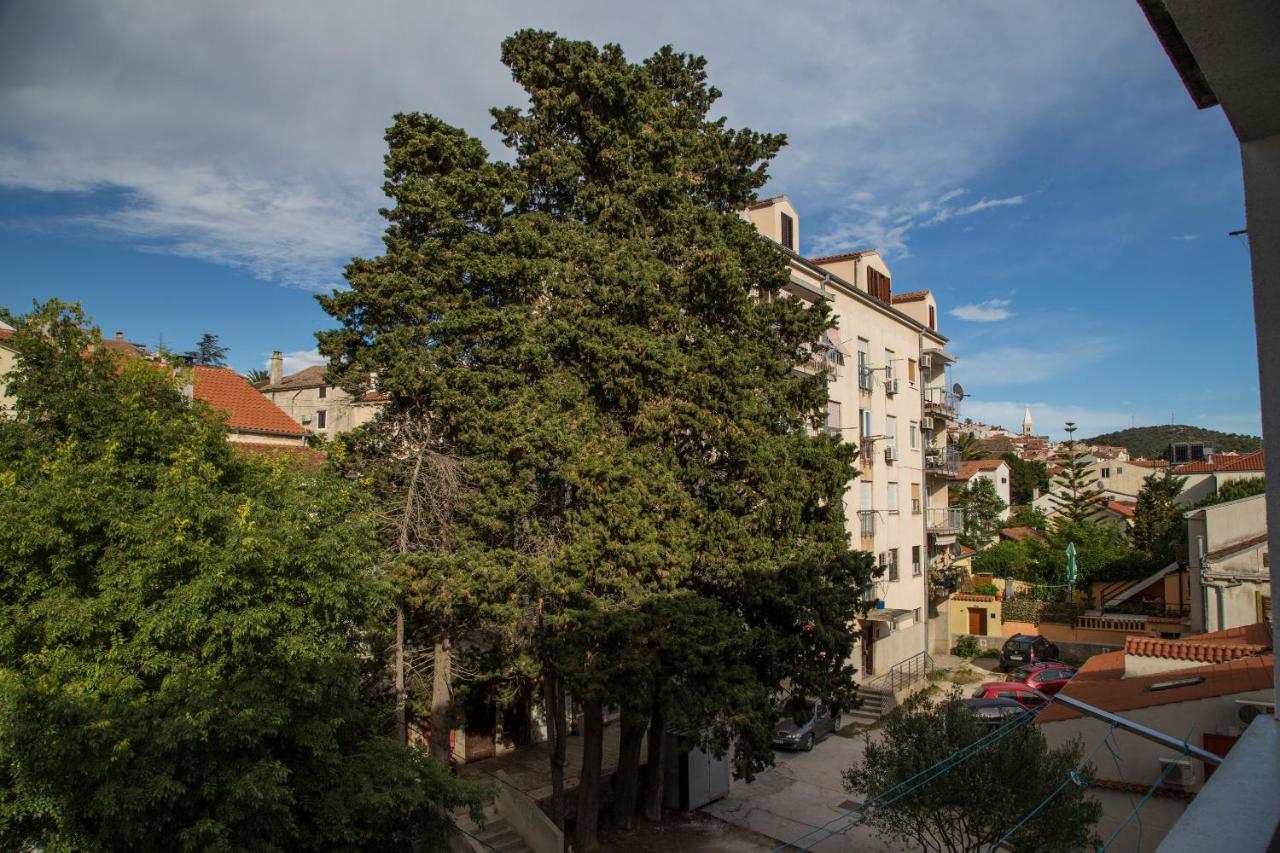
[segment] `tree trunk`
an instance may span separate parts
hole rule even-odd
[[[543,694],[544,706],[547,719],[547,730],[550,749],[549,754],[552,785],[552,819],[563,832],[566,810],[564,783],[566,760],[565,715],[564,694],[559,678],[553,673],[548,673],[543,680]]]
[[[666,748],[665,715],[660,700],[655,700],[654,706],[648,731],[649,735],[643,806],[645,819],[658,823],[663,817],[664,780],[666,757]]]
[[[452,653],[450,639],[446,633],[438,637],[433,649],[433,670],[430,717],[430,751],[432,755],[447,765],[452,764],[452,751],[450,747],[452,686]]]
[[[401,745],[408,745],[404,653],[404,643],[405,631],[403,606],[397,605],[396,612],[395,647],[395,725],[396,729],[395,736]]]
[[[636,823],[636,800],[638,791],[641,748],[649,721],[643,717],[625,711],[622,717],[618,765],[614,780],[613,820],[618,827],[629,830],[634,828]]]
[[[583,758],[578,790],[576,813],[576,837],[578,853],[588,853],[599,849],[597,829],[600,795],[600,780],[602,765],[603,727],[603,707],[599,700],[583,701]]]

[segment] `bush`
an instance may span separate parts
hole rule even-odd
[[[984,583],[975,585],[974,590],[975,593],[985,595],[997,595],[999,591],[997,586],[993,583]]]
[[[980,652],[980,648],[976,639],[972,636],[963,636],[951,650],[951,654],[959,657],[968,658],[975,657]]]

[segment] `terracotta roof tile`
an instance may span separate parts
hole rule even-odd
[[[194,366],[193,371],[193,395],[195,399],[204,401],[216,410],[226,413],[228,427],[237,431],[304,437],[307,431],[230,368]]]
[[[1044,539],[1043,535],[1033,528],[1025,526],[1004,528],[999,531],[999,536],[1006,539],[1019,542],[1029,538]]]
[[[1173,473],[1178,474],[1225,472],[1229,471],[1240,472],[1264,471],[1264,453],[1261,449],[1250,453],[1240,454],[1220,454],[1212,457],[1183,464],[1174,469]]]
[[[298,389],[322,386],[326,384],[327,367],[323,365],[314,365],[284,377],[279,384],[261,383],[253,386],[263,391],[272,391]]]
[[[875,249],[865,249],[861,250],[854,250],[832,255],[817,257],[809,259],[811,263],[819,264],[833,262],[855,258],[868,254],[879,254]]]
[[[1208,561],[1214,561],[1268,542],[1268,533],[1264,533],[1232,544],[1205,554],[1204,559]]]
[[[907,292],[891,296],[891,303],[896,304],[902,302],[906,302],[923,300],[930,294],[930,290],[921,290],[919,291]]]
[[[1127,461],[1127,463],[1141,467],[1153,469],[1163,469],[1168,467],[1168,462],[1161,460],[1153,460],[1147,459],[1135,458]]]
[[[996,596],[992,595],[975,593],[956,593],[951,596],[952,600],[967,601],[971,601],[992,602],[996,600]]]
[[[1105,508],[1125,518],[1133,518],[1135,515],[1135,505],[1119,501],[1112,500],[1108,500],[1102,503]]]
[[[1000,459],[993,459],[991,460],[971,460],[962,463],[955,479],[962,480],[969,480],[978,473],[984,471],[992,471],[997,470],[1000,466],[1008,464]]]

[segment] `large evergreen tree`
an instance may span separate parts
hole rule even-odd
[[[13,417],[0,418],[0,848],[16,850],[329,850],[408,849],[442,843],[445,824],[436,808],[457,806],[461,789],[442,766],[384,736],[390,712],[368,663],[382,656],[389,596],[366,546],[373,532],[352,486],[326,470],[238,453],[228,441],[222,415],[183,399],[179,378],[152,362],[123,358],[92,343],[78,308],[52,302],[15,321],[19,359],[9,379],[17,402]]]
[[[495,128],[512,152],[511,163],[491,159],[479,141],[429,115],[399,115],[388,132],[386,252],[348,267],[349,288],[321,298],[340,326],[319,336],[335,372],[355,388],[373,371],[394,415],[407,412],[437,450],[459,459],[465,475],[450,509],[446,547],[426,549],[405,570],[417,588],[447,591],[452,623],[504,625],[503,636],[522,637],[544,680],[553,746],[561,742],[565,689],[584,703],[585,758],[578,804],[578,847],[594,847],[602,707],[623,709],[618,816],[632,819],[642,734],[651,733],[645,812],[661,814],[663,730],[697,731],[719,748],[734,740],[736,769],[747,775],[769,762],[774,696],[782,687],[849,705],[852,626],[871,568],[870,557],[849,551],[841,496],[854,473],[852,447],[813,429],[826,401],[826,378],[791,375],[831,323],[825,304],[809,310],[779,294],[788,277],[785,258],[736,214],[753,201],[783,137],[733,129],[708,115],[719,94],[706,80],[704,60],[665,48],[638,65],[627,62],[617,45],[597,46],[526,30],[503,42],[502,58],[531,99],[527,107],[494,110]],[[553,747],[553,782],[564,772]]]
[[[1044,462],[1023,460],[1017,453],[1009,452],[1000,456],[1010,468],[1010,501],[1013,506],[1026,505],[1030,504],[1038,492],[1043,493],[1050,489],[1050,479]]]
[[[225,366],[229,348],[220,344],[218,335],[210,333],[204,333],[196,344],[196,348],[184,354],[184,358],[191,364],[203,366],[213,366],[218,367]]]
[[[1186,484],[1186,477],[1170,475],[1167,471],[1163,474],[1152,474],[1144,479],[1144,485],[1137,498],[1132,535],[1134,545],[1159,561],[1167,561],[1173,557],[1174,546],[1185,539],[1184,508],[1174,503]]]
[[[1008,507],[999,494],[993,481],[986,477],[978,477],[957,492],[952,497],[952,504],[964,510],[964,531],[960,538],[962,544],[975,548],[983,548],[993,539],[1001,525],[1001,515]]]
[[[1081,447],[1074,437],[1077,428],[1074,422],[1066,422],[1065,429],[1067,435],[1060,457],[1055,460],[1061,470],[1054,477],[1053,490],[1049,497],[1055,507],[1055,522],[1079,525],[1094,517],[1102,497],[1093,487],[1098,478],[1090,472],[1088,462],[1089,454],[1087,449]]]

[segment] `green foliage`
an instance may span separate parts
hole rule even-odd
[[[1046,464],[1038,461],[1024,461],[1017,453],[1007,452],[1001,457],[1010,468],[1010,501],[1015,506],[1030,504],[1037,490],[1041,493],[1047,492],[1050,487],[1050,480]]]
[[[964,530],[960,538],[961,543],[974,548],[981,548],[994,537],[1002,524],[1001,515],[1008,506],[999,495],[993,481],[985,477],[977,477],[953,497],[952,504],[963,509],[965,513]]]
[[[1130,579],[1140,578],[1165,564],[1146,552],[1134,548],[1116,525],[1089,520],[1077,524],[1061,521],[1045,534],[1045,540],[1027,538],[1020,542],[1002,541],[975,554],[972,571],[1000,578],[1009,577],[1034,583],[1061,584],[1066,582],[1066,547],[1073,542],[1077,550],[1077,588],[1084,588],[1093,581]]]
[[[1126,447],[1133,458],[1164,459],[1170,444],[1188,442],[1201,443],[1213,447],[1220,452],[1251,452],[1261,449],[1263,443],[1259,437],[1245,434],[1229,433],[1187,425],[1164,425],[1133,428],[1100,435],[1083,440],[1085,444]]]
[[[1035,623],[1048,622],[1067,624],[1073,624],[1086,610],[1085,605],[1074,602],[1046,600],[1021,595],[1003,602],[1002,615],[1003,622],[1018,621]]]
[[[999,591],[998,587],[993,583],[983,583],[981,584],[976,584],[974,588],[974,593],[985,595],[996,595]]]
[[[444,829],[435,807],[453,808],[467,797],[445,768],[381,735],[390,709],[374,692],[377,661],[384,654],[388,589],[369,562],[370,525],[351,486],[326,470],[241,454],[228,443],[221,415],[184,399],[174,375],[152,363],[87,348],[98,332],[86,332],[79,308],[54,301],[16,320],[15,418],[0,420],[0,843],[6,849],[84,850],[408,849],[415,844],[439,844]]]
[[[1023,580],[1038,579],[1038,575],[1033,571],[1033,548],[1028,542],[1002,541],[979,552],[973,558],[973,573],[989,574],[1001,578],[1010,577]]]
[[[1086,460],[1089,455],[1087,450],[1081,447],[1073,436],[1077,428],[1073,422],[1067,422],[1065,430],[1068,437],[1064,443],[1063,458],[1059,463],[1062,470],[1055,476],[1054,489],[1050,496],[1057,512],[1055,526],[1064,524],[1077,526],[1088,521],[1095,512],[1101,496],[1092,488],[1097,479],[1090,471]]]
[[[1196,508],[1217,504],[1265,493],[1265,478],[1260,477],[1229,480],[1221,484],[1215,494],[1207,496],[1195,504]]]
[[[970,431],[951,435],[949,443],[955,448],[963,461],[971,461],[985,458],[985,448],[976,438],[974,433]]]
[[[826,404],[826,378],[789,375],[832,322],[825,304],[807,311],[796,300],[775,298],[789,278],[785,258],[736,214],[754,200],[783,137],[729,128],[709,114],[720,93],[707,84],[704,60],[664,48],[640,64],[628,63],[616,44],[602,47],[526,30],[504,41],[502,55],[530,105],[493,110],[495,127],[511,154],[493,159],[479,140],[431,115],[399,114],[387,132],[386,190],[390,197],[384,255],[351,263],[347,287],[319,300],[339,326],[318,336],[338,380],[356,390],[373,370],[390,401],[387,417],[422,425],[435,449],[459,458],[466,474],[439,545],[403,561],[399,571],[413,606],[446,607],[448,619],[496,624],[523,671],[560,678],[577,698],[614,704],[637,717],[658,709],[723,746],[734,736],[736,769],[747,775],[772,760],[773,697],[783,684],[841,707],[851,704],[852,623],[873,570],[871,556],[849,550],[841,497],[855,473],[853,445],[807,431]]]
[[[1103,812],[1098,802],[1086,796],[1086,788],[1070,785],[1059,796],[1050,796],[1082,762],[1083,748],[1078,740],[1050,749],[1044,735],[1036,725],[1023,725],[938,777],[884,807],[870,811],[869,824],[905,847],[930,851],[977,851],[992,848],[1019,818],[1045,803],[1006,843],[1014,850],[1073,851],[1098,844],[1094,827]],[[945,701],[934,707],[927,697],[913,696],[887,716],[880,738],[868,741],[862,762],[845,773],[846,789],[869,799],[922,772],[988,734],[988,729],[964,705],[958,689]],[[1076,771],[1086,787],[1094,775],[1094,767],[1087,763]]]
[[[255,385],[270,380],[270,375],[267,370],[259,368],[251,370],[244,374],[244,378],[251,384]]]
[[[204,333],[197,343],[196,348],[185,353],[184,357],[190,364],[205,366],[225,366],[229,348],[220,345],[218,336],[211,333]]]
[[[1050,527],[1048,517],[1044,512],[1028,506],[1017,506],[1003,523],[1003,528],[1022,527],[1028,527],[1042,534],[1046,533]]]
[[[1186,484],[1186,477],[1173,476],[1166,473],[1150,475],[1144,479],[1144,484],[1137,498],[1132,536],[1135,547],[1145,552],[1156,562],[1167,562],[1173,558],[1175,544],[1185,540],[1186,530],[1183,514],[1186,508],[1174,503]]]
[[[951,654],[959,657],[968,658],[976,657],[980,650],[977,640],[973,636],[965,635],[960,638],[951,650]]]

